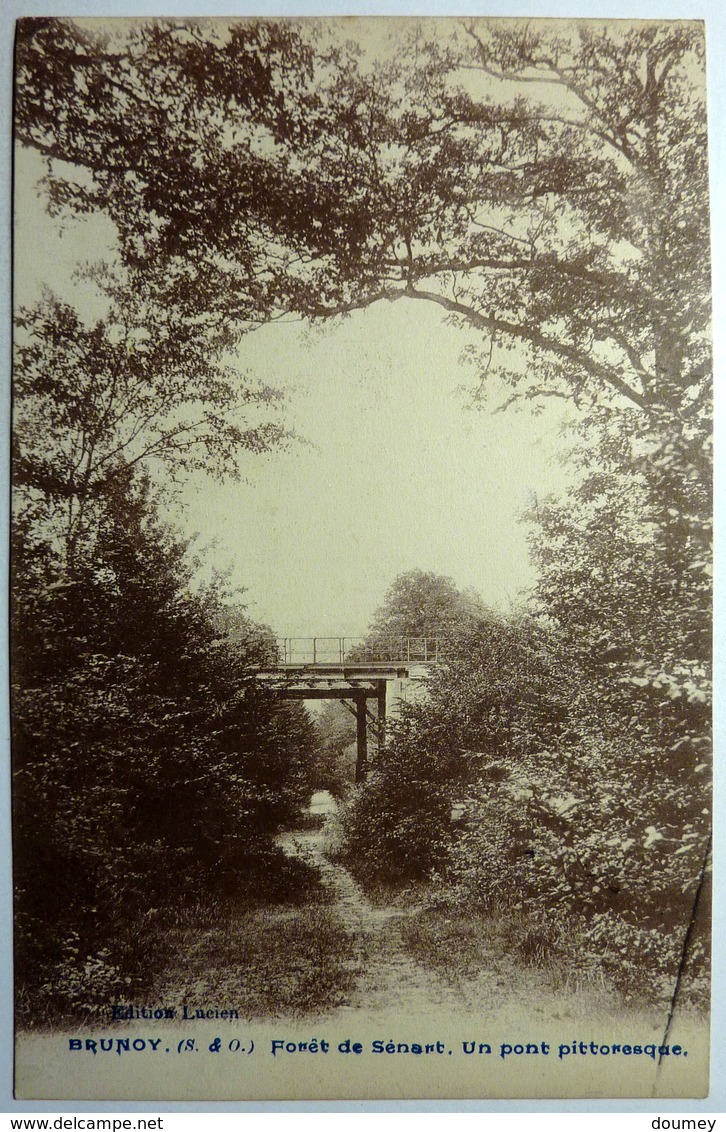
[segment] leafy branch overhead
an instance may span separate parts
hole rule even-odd
[[[389,61],[368,62],[333,29],[302,21],[192,25],[166,21],[137,22],[106,40],[61,21],[26,21],[20,44],[18,137],[48,157],[55,200],[81,210],[104,209],[117,224],[124,255],[138,265],[164,257],[171,268],[168,284],[215,326],[249,327],[284,309],[319,318],[398,298],[435,303],[457,321],[481,332],[482,346],[476,358],[483,381],[496,373],[518,396],[552,395],[636,406],[651,417],[698,414],[708,369],[709,263],[702,29],[698,24],[559,24],[477,20],[452,23],[445,48],[429,23],[395,27]]]

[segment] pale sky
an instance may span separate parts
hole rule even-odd
[[[222,484],[200,474],[190,479],[172,516],[186,533],[195,532],[209,568],[228,569],[231,584],[245,588],[249,613],[283,636],[362,635],[396,574],[416,567],[450,576],[461,587],[475,587],[487,603],[506,609],[533,580],[524,532],[516,519],[534,495],[566,489],[567,474],[556,458],[564,443],[559,426],[573,410],[556,402],[536,417],[527,409],[494,415],[487,409],[472,409],[464,387],[474,384],[474,370],[458,361],[466,344],[477,337],[447,324],[441,310],[428,304],[398,301],[354,313],[346,319],[312,331],[299,322],[274,325],[247,336],[241,343],[238,365],[287,393],[284,422],[307,441],[264,457],[242,454],[242,482]],[[111,255],[114,229],[106,220],[74,221],[61,233],[32,187],[43,165],[32,153],[18,159],[16,224],[17,302],[34,302],[44,283],[88,314],[98,302],[89,285],[71,282],[72,269],[79,262]]]
[[[248,337],[240,348],[246,365],[266,379],[279,382],[290,393],[286,420],[309,442],[265,457],[247,457],[244,462],[246,482],[221,486],[196,476],[184,493],[187,523],[207,542],[216,538],[215,559],[233,565],[233,579],[248,586],[249,611],[284,635],[361,635],[395,575],[415,567],[451,576],[460,587],[474,586],[488,602],[505,608],[532,579],[523,530],[515,520],[534,494],[563,489],[567,476],[556,458],[563,444],[560,432],[563,408],[536,418],[528,411],[497,414],[469,409],[462,383],[473,381],[473,371],[457,361],[467,339],[462,331],[446,325],[437,308],[422,303],[379,304],[309,336],[299,325],[276,325]]]

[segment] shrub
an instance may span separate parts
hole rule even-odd
[[[25,1002],[39,997],[88,1011],[121,980],[141,978],[137,927],[158,911],[207,892],[237,893],[250,901],[289,892],[301,878],[271,842],[275,830],[293,815],[310,789],[305,760],[313,733],[299,705],[282,705],[253,675],[259,638],[252,632],[250,645],[219,636],[217,614],[222,592],[194,590],[187,548],[157,521],[147,488],[131,478],[109,495],[95,538],[70,567],[58,559],[50,542],[19,528],[15,559],[13,688],[14,840],[17,913],[16,971]]]

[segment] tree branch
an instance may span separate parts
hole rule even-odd
[[[649,411],[651,406],[645,396],[629,385],[610,367],[574,347],[543,334],[535,328],[507,321],[492,315],[485,315],[471,307],[434,292],[423,291],[410,286],[404,289],[382,290],[366,297],[330,308],[317,307],[309,312],[313,317],[330,317],[367,308],[381,300],[392,302],[409,299],[434,303],[450,313],[458,315],[471,325],[491,333],[501,333],[529,343],[540,349],[575,364],[590,376],[605,384],[642,409]]]
[[[609,385],[622,395],[643,409],[649,408],[646,398],[626,383],[609,367],[584,354],[580,350],[545,335],[534,328],[506,321],[493,315],[484,315],[470,307],[435,293],[411,289],[400,293],[398,297],[407,297],[436,303],[452,313],[458,314],[471,324],[487,331],[503,333],[528,342],[540,349],[554,354],[579,366],[590,375]]]

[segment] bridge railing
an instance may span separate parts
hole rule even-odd
[[[415,637],[393,638],[368,644],[365,638],[341,637],[287,637],[275,639],[281,664],[291,665],[402,662],[433,663],[441,658],[446,642],[444,638],[432,637]]]

